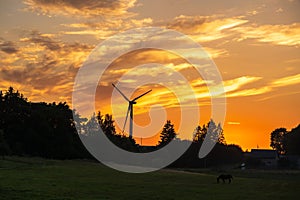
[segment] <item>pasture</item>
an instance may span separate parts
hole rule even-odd
[[[232,174],[234,178],[231,184],[216,183],[216,178],[219,172],[212,170],[176,170],[166,169],[155,172],[143,174],[129,174],[116,171],[97,163],[89,161],[75,160],[60,161],[37,158],[6,157],[4,160],[0,160],[0,199],[50,199],[54,200],[65,199],[130,199],[201,199],[240,200],[253,199],[257,200],[264,199],[298,199],[300,192],[300,171],[259,171],[247,170],[243,171],[235,170],[227,172]]]

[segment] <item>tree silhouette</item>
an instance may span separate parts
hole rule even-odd
[[[85,127],[85,134],[89,136],[94,136],[92,135],[98,134],[98,132],[100,128],[100,123],[99,125],[98,120],[94,112],[93,114],[90,118],[86,123],[84,127]]]
[[[193,142],[203,142],[205,137],[207,133],[207,128],[205,124],[201,127],[199,124],[196,128],[194,132],[194,135]]]
[[[207,124],[206,126],[205,124],[201,127],[199,124],[196,128],[194,132],[194,136],[193,141],[196,142],[203,142],[208,132],[210,133],[210,137],[209,139],[220,144],[226,144],[225,138],[223,132],[223,130],[220,123],[217,125],[216,124],[212,118]]]
[[[220,122],[217,127],[218,137],[218,143],[221,144],[226,144],[226,142],[223,129],[222,128]]]
[[[172,139],[176,138],[176,134],[177,135],[174,129],[174,125],[172,124],[170,120],[167,120],[166,124],[164,126],[162,131],[160,135],[160,138],[159,145],[157,146],[162,147],[166,145],[171,141],[172,141]]]
[[[100,111],[98,111],[97,116],[93,115],[86,124],[86,129],[93,134],[95,134],[99,130],[96,128],[101,128],[101,129],[108,139],[117,146],[125,150],[133,152],[139,152],[139,150],[138,146],[133,138],[129,137],[126,136],[119,133],[116,133],[114,122],[112,115],[108,114],[102,115]]]
[[[278,128],[273,131],[272,130],[271,137],[271,141],[270,146],[274,149],[280,154],[285,154],[286,152],[286,143],[285,139],[286,139],[287,132],[286,128]]]
[[[0,129],[2,129],[3,136],[1,136],[2,144],[7,144],[10,150],[13,155],[22,155],[39,156],[49,158],[57,158],[61,159],[70,158],[75,158],[90,157],[79,139],[75,126],[75,122],[73,118],[73,112],[66,103],[35,103],[29,102],[17,90],[16,92],[11,86],[5,93],[1,92],[0,99]]]
[[[226,144],[225,138],[223,132],[223,130],[220,123],[217,126],[213,119],[211,119],[207,125],[207,130],[209,134],[210,132],[210,139],[214,142],[221,144]]]
[[[104,128],[104,118],[100,111],[99,110],[96,117],[98,124],[99,124],[101,129],[103,130]]]
[[[300,123],[299,125],[291,130],[286,136],[286,153],[289,155],[300,155]]]
[[[76,112],[76,110],[71,111],[73,112],[73,117],[74,121],[73,119],[74,126],[76,126],[78,134],[84,134],[86,133],[85,126],[86,122],[87,124],[88,119],[86,118],[82,118],[79,113]]]
[[[101,127],[104,132],[108,135],[116,135],[116,132],[113,117],[112,119],[112,115],[106,114],[104,117],[104,119],[102,121]]]

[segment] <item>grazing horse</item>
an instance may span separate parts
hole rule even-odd
[[[228,179],[228,183],[230,184],[231,183],[231,179],[233,179],[232,175],[228,174],[224,175],[226,174],[221,174],[221,175],[217,177],[217,182],[218,184],[220,179],[222,179],[223,183],[225,183],[225,180]]]

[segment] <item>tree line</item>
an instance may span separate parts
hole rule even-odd
[[[19,92],[10,87],[7,91],[0,91],[0,155],[36,156],[55,159],[93,158],[85,148],[77,134],[81,134],[87,137],[94,134],[101,128],[106,136],[116,145],[126,150],[134,152],[146,152],[158,149],[168,144],[171,140],[176,139],[176,134],[173,123],[169,120],[165,124],[160,135],[160,140],[157,145],[149,150],[138,145],[133,138],[127,136],[116,131],[112,115],[106,114],[104,115],[100,112],[92,115],[89,119],[83,118],[65,103],[47,103],[43,102],[35,103],[29,101]],[[221,125],[211,120],[206,124],[196,127],[192,144],[186,152],[176,161],[169,166],[174,167],[207,167],[220,164],[239,163],[242,159],[242,149],[236,145],[227,145],[225,139]],[[217,144],[205,159],[198,159],[198,153],[206,134],[210,131],[211,140],[214,140]]]
[[[96,134],[97,127],[101,127],[107,137],[119,147],[133,151],[137,151],[137,146],[134,140],[123,135],[116,133],[113,120],[111,115],[101,115],[100,111],[89,119],[81,118],[79,114],[72,110],[66,103],[44,103],[46,102],[35,103],[29,102],[22,94],[10,87],[6,92],[0,91],[0,155],[38,156],[48,158],[62,159],[85,158],[92,158],[81,142],[75,125],[79,127],[79,134]]]
[[[271,140],[270,145],[273,149],[277,151],[279,155],[300,155],[300,123],[297,127],[293,128],[289,131],[285,128],[277,128],[273,131],[271,132],[270,137],[271,137],[270,140]]]
[[[36,156],[48,158],[64,159],[71,158],[81,158],[88,157],[88,153],[82,145],[75,128],[75,122],[73,119],[72,111],[66,103],[34,103],[30,102],[21,94],[11,87],[4,93],[0,90],[0,151],[2,155]]]
[[[233,144],[227,144],[223,132],[223,130],[220,124],[216,124],[212,118],[208,123],[201,126],[197,126],[194,132],[194,137],[192,143],[185,153],[176,161],[170,165],[170,167],[183,168],[183,167],[194,168],[198,168],[215,167],[225,165],[231,165],[235,164],[237,168],[242,161],[243,163],[243,152],[240,146]],[[200,159],[198,156],[200,149],[205,138],[208,137],[208,133],[210,133],[210,138],[209,139],[216,143],[214,147],[210,153],[204,158]]]

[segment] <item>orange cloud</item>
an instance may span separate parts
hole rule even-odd
[[[247,89],[236,91],[232,93],[227,94],[226,97],[233,97],[250,96],[258,95],[262,94],[272,91],[272,88],[265,86],[266,87],[256,88]]]
[[[214,58],[225,57],[229,55],[228,51],[224,49],[217,49],[209,47],[203,47],[206,52],[208,53],[211,58]]]
[[[14,42],[10,41],[5,41],[4,39],[0,38],[0,49],[1,51],[6,53],[8,54],[12,54],[17,53],[18,50]]]
[[[249,20],[245,19],[245,16],[239,16],[227,18],[219,18],[216,16],[190,16],[180,15],[166,25],[167,28],[174,29],[182,32],[189,35],[194,39],[199,42],[208,42],[213,41],[224,38],[234,35],[240,38],[237,40],[241,41],[247,39],[255,39],[260,42],[264,42],[271,43],[276,45],[299,46],[300,42],[300,24],[298,23],[277,25],[261,25],[253,24],[249,25]]]
[[[243,76],[241,77],[229,80],[224,81],[224,88],[226,92],[227,93],[231,92],[236,91],[243,86],[252,82],[253,82],[257,81],[263,78],[260,77]]]
[[[24,4],[27,5],[27,9],[32,11],[51,16],[52,15],[76,16],[84,17],[107,16],[120,16],[133,15],[130,13],[126,10],[135,6],[136,0],[108,0],[104,1],[94,0],[87,0],[83,1],[73,0],[24,0]]]
[[[260,26],[255,24],[251,26],[237,27],[233,29],[241,34],[241,36],[240,40],[251,39],[256,39],[261,42],[265,42],[270,43],[277,45],[298,46],[300,45],[300,24],[298,23],[292,23],[294,24],[280,25],[264,25]]]
[[[219,19],[214,16],[190,16],[180,15],[171,22],[165,27],[177,30],[189,35],[196,40],[200,42],[207,42],[212,41],[230,36],[232,34],[227,31],[233,28],[244,24],[249,21],[242,18],[244,17],[239,17],[227,18]]]
[[[101,22],[93,23],[87,22],[89,23],[79,23],[67,24],[63,24],[61,25],[67,29],[60,32],[61,34],[70,35],[91,35],[98,39],[106,39],[114,34],[118,33],[118,32],[127,30],[133,28],[148,26],[151,26],[153,22],[151,18],[146,18],[142,19],[114,19],[102,20]]]
[[[215,86],[218,87],[223,87],[227,97],[238,97],[254,95],[261,94],[265,92],[267,92],[267,90],[259,89],[242,89],[242,87],[253,82],[255,82],[263,78],[259,77],[243,76],[237,78],[223,81],[223,86],[221,85]],[[197,98],[210,98],[211,94],[209,93],[208,88],[204,87],[204,83],[206,83],[202,80],[196,80],[192,82],[193,85],[196,89],[196,93]],[[216,95],[225,95],[225,94],[218,93],[214,93],[216,89],[212,88],[212,92]]]
[[[240,122],[230,121],[226,123],[229,125],[240,125]]]
[[[33,101],[37,100],[40,101],[42,100],[47,102],[56,101],[65,101],[70,102],[73,80],[77,70],[88,54],[93,47],[88,45],[76,43],[64,43],[49,36],[35,31],[34,31],[27,34],[17,42],[13,42],[18,51],[12,54],[0,52],[0,65],[2,66],[0,70],[1,88],[4,90],[11,86],[15,87],[21,91]]]
[[[176,96],[169,90],[164,87],[160,86],[146,86],[143,88],[146,92],[149,89],[153,89],[153,92],[148,94],[146,98],[138,105],[142,107],[145,106],[154,105],[158,103],[165,108],[180,108],[178,96],[181,98],[181,103],[184,103],[184,105],[188,105],[188,104],[192,99],[196,98],[201,105],[210,105],[211,95],[203,80],[198,80],[198,79],[191,82],[190,83],[194,91],[194,95],[191,96],[190,92],[186,88],[185,86],[179,83],[175,82],[169,82],[168,84],[172,89],[176,88]],[[242,87],[246,85],[261,79],[260,77],[243,76],[238,78],[233,79],[224,81],[223,83],[227,98],[228,97],[238,97],[256,95],[264,93],[269,91],[265,87],[257,89],[242,89]],[[125,108],[127,102],[123,101],[122,97],[118,97],[123,104],[118,105],[118,109]],[[121,85],[124,89],[128,87],[132,84],[122,81]],[[142,109],[137,112],[140,114],[146,111]],[[190,107],[197,106],[199,105],[190,104]],[[225,95],[223,94],[213,94],[216,95]]]
[[[297,75],[294,75],[286,77],[280,78],[276,80],[275,79],[272,83],[271,82],[272,86],[277,87],[287,86],[289,85],[300,84],[300,74],[295,74]]]
[[[271,82],[266,86],[263,86],[258,88],[254,88],[239,90],[235,90],[237,91],[227,93],[226,97],[231,97],[250,96],[262,94],[273,91],[274,88],[287,86],[291,85],[300,84],[300,74],[296,74],[291,76],[280,78]],[[275,97],[280,95],[274,95],[266,98],[260,99],[262,100],[271,99],[269,98]],[[285,93],[284,95],[292,94],[296,94],[300,92],[295,91],[297,92],[293,92]],[[238,88],[237,85],[233,85],[231,86],[235,89]],[[229,91],[227,87],[226,89],[226,80],[225,82],[225,90]],[[253,79],[255,82],[255,79],[258,80],[260,79],[258,77]],[[279,94],[282,95],[284,94]]]

